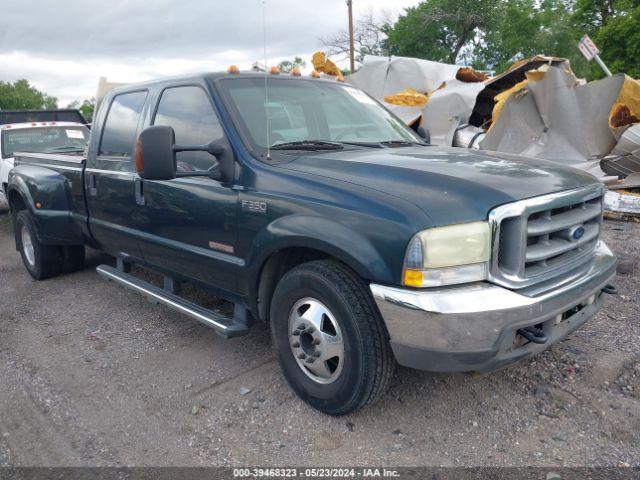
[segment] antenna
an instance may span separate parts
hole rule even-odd
[[[264,63],[265,71],[264,69],[265,89],[265,106],[266,128],[267,152],[266,156],[266,160],[271,160],[270,151],[270,121],[268,107],[269,98],[268,91],[268,77],[269,75],[267,61],[267,49],[266,45],[267,41],[266,26],[266,0],[262,0],[263,14],[263,45]]]

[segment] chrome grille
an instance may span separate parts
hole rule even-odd
[[[602,201],[604,190],[602,185],[591,186],[533,198],[501,206],[491,212],[489,218],[493,231],[493,244],[490,274],[490,280],[512,288],[522,288],[569,274],[592,259],[600,233],[602,217]]]

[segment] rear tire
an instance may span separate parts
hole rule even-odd
[[[388,335],[367,286],[353,271],[334,261],[321,260],[303,264],[286,273],[276,287],[271,305],[271,330],[280,366],[287,381],[300,398],[316,409],[332,415],[342,415],[352,412],[378,400],[384,392],[393,373],[395,361],[389,345]]]
[[[20,252],[24,264],[27,270],[34,279],[41,280],[55,276],[60,273],[61,265],[60,249],[55,246],[44,245],[38,240],[30,214],[27,211],[23,210],[16,214],[15,229],[15,239],[17,248]]]

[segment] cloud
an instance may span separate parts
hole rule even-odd
[[[64,106],[72,100],[93,97],[99,76],[106,76],[112,81],[141,81],[160,76],[202,71],[220,70],[233,63],[245,68],[263,57],[262,0],[135,0],[111,0],[107,2],[92,0],[22,0],[3,4],[0,19],[0,80],[29,79],[39,88],[59,98],[59,104]],[[319,48],[319,37],[346,28],[346,6],[344,0],[266,0],[267,44],[269,63],[297,55],[306,57]],[[390,8],[396,12],[405,7],[415,4],[418,0],[400,0],[393,2],[378,0],[354,0],[355,13]]]

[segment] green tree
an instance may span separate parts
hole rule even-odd
[[[473,67],[483,69],[490,69],[500,72],[504,70],[514,62],[521,59],[533,56],[537,53],[537,48],[534,42],[541,28],[540,19],[535,0],[507,0],[504,5],[499,17],[495,19],[495,24],[484,32],[473,53]]]
[[[536,55],[543,55],[568,58],[579,74],[588,74],[589,68],[576,46],[580,36],[574,28],[572,19],[573,14],[571,2],[566,0],[506,0],[504,9],[495,26],[484,34],[483,40],[475,50],[473,65],[477,68],[490,68],[498,72],[503,71],[516,61]]]
[[[598,29],[602,27],[613,17],[619,14],[621,9],[628,9],[632,3],[627,0],[577,0],[574,7],[573,20],[574,26],[579,29],[588,34],[594,34]]]
[[[387,44],[391,53],[396,55],[423,58],[451,63],[455,63],[463,49],[472,48],[479,36],[496,27],[503,15],[504,1],[486,0],[427,0],[414,7],[408,8],[395,24],[387,30],[388,39]]]
[[[285,60],[281,61],[278,65],[279,70],[283,73],[290,73],[293,69],[297,67],[302,68],[306,67],[306,62],[300,57],[296,56],[293,60]]]
[[[600,56],[613,73],[623,72],[635,77],[640,76],[640,70],[638,64],[640,46],[638,42],[640,38],[640,15],[638,10],[640,6],[640,0],[577,0],[572,15],[572,25],[576,35],[576,41],[585,33],[590,35],[601,51]],[[605,75],[598,65],[581,60],[582,65],[587,65],[579,72],[592,78],[600,78]]]
[[[594,35],[594,41],[601,51],[601,57],[613,73],[622,72],[634,78],[640,78],[640,5],[621,15],[617,15],[609,19]],[[594,77],[599,78],[605,75],[597,65],[592,65],[591,71]]]
[[[640,0],[423,0],[417,6],[409,8],[395,21],[374,22],[365,41],[374,48],[364,53],[388,54],[421,58],[452,63],[466,63],[478,68],[502,72],[515,61],[539,54],[567,58],[571,61],[572,68],[579,77],[598,78],[605,75],[595,62],[588,62],[579,52],[577,44],[584,33],[589,34],[601,49],[601,57],[613,72],[624,72],[635,77],[640,76]],[[332,55],[347,53],[348,37],[342,36],[331,42],[322,41]]]
[[[93,120],[93,116],[95,108],[95,98],[93,97],[90,99],[85,99],[81,103],[77,100],[70,103],[67,107],[71,109],[78,109],[82,114],[86,120],[90,122]]]
[[[48,95],[38,90],[25,79],[21,79],[13,83],[9,82],[0,81],[0,109],[57,109],[57,98]]]

